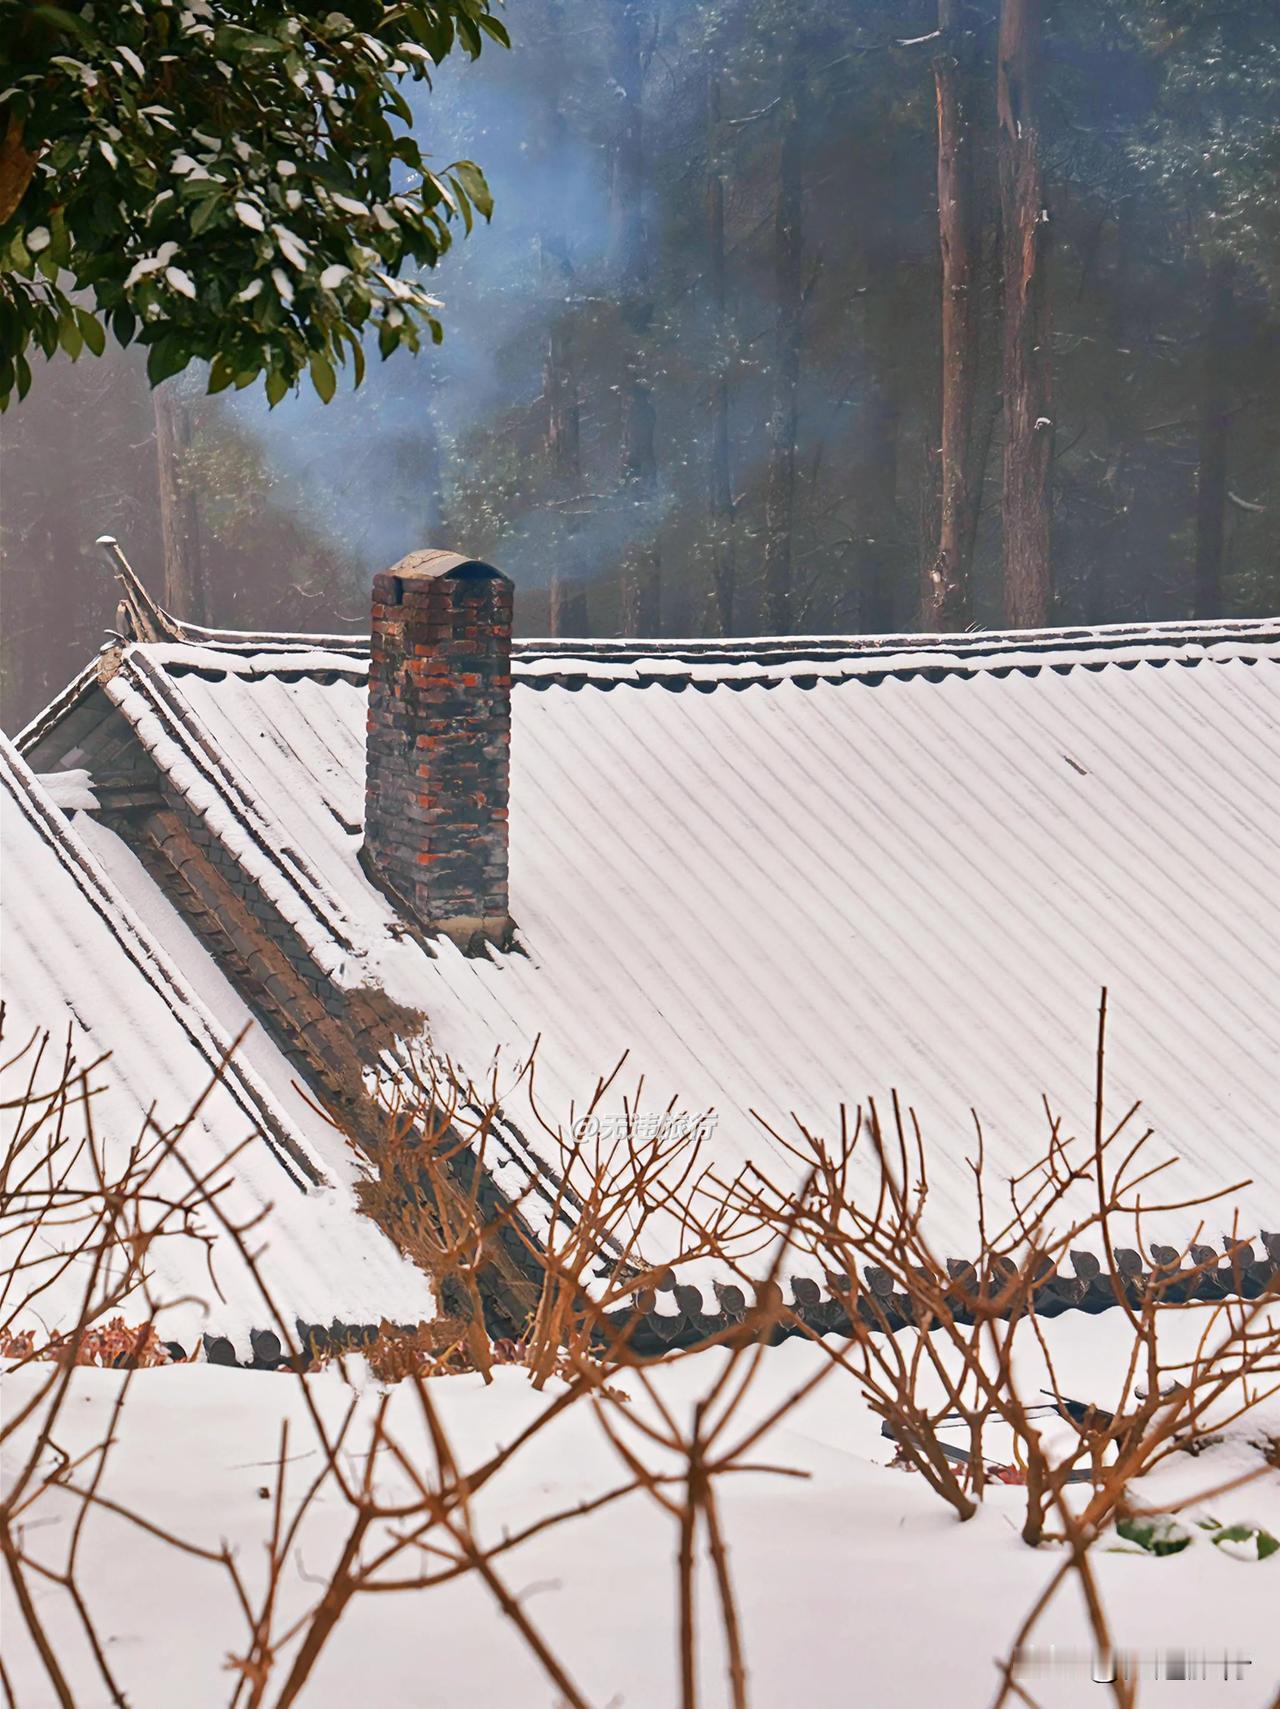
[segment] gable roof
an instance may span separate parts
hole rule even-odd
[[[1248,1232],[1277,1224],[1275,1059],[1280,1033],[1280,895],[1273,864],[1280,837],[1280,627],[1237,622],[968,636],[639,643],[517,642],[513,655],[511,895],[521,954],[466,957],[446,939],[414,940],[360,868],[367,647],[357,640],[218,635],[120,649],[99,689],[88,679],[26,735],[28,749],[74,765],[81,752],[69,735],[112,707],[341,986],[375,985],[428,1018],[433,1046],[481,1082],[496,1059],[517,1164],[544,1178],[557,1161],[537,1114],[566,1130],[625,1054],[599,1110],[715,1112],[711,1151],[725,1179],[750,1160],[784,1174],[794,1163],[757,1120],[786,1133],[795,1117],[830,1133],[840,1108],[896,1088],[918,1111],[932,1149],[930,1213],[938,1246],[964,1256],[973,1249],[972,1106],[981,1111],[989,1168],[1007,1178],[1043,1152],[1046,1096],[1072,1133],[1091,1129],[1094,1027],[1100,987],[1111,990],[1110,1091],[1117,1112],[1141,1097],[1161,1154],[1180,1158],[1161,1192],[1180,1199],[1252,1179],[1236,1196]],[[1187,1212],[1144,1233],[1179,1246],[1196,1232]],[[536,1111],[518,1072],[537,1039]]]
[[[376,1322],[385,1314],[412,1324],[436,1314],[430,1284],[355,1205],[355,1164],[341,1141],[295,1087],[293,1072],[118,839],[80,813],[82,836],[5,738],[0,737],[0,831],[3,843],[3,951],[6,1012],[5,1060],[46,1032],[50,1037],[38,1082],[55,1080],[68,1038],[79,1068],[106,1058],[91,1076],[93,1122],[100,1141],[117,1161],[146,1130],[168,1131],[204,1099],[179,1143],[186,1168],[221,1192],[224,1208],[241,1225],[253,1224],[249,1242],[271,1295],[304,1326]],[[166,1237],[150,1248],[155,1296],[170,1303],[159,1317],[160,1332],[191,1350],[203,1332],[229,1340],[241,1358],[253,1357],[252,1330],[274,1330],[272,1316],[246,1267],[224,1249],[210,1272],[204,1246],[196,1240]],[[40,1296],[40,1329],[57,1330],[80,1306],[73,1275],[65,1291]],[[156,1178],[181,1196],[190,1185],[178,1164],[168,1164]],[[182,971],[160,939],[167,912]],[[93,846],[115,850],[117,878],[109,876]],[[85,805],[85,786],[70,790],[54,789],[72,808]],[[228,1060],[235,1038],[250,1029]]]

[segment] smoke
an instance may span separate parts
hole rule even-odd
[[[430,278],[431,290],[444,301],[445,341],[413,357],[402,352],[383,363],[370,337],[366,380],[359,390],[342,389],[327,407],[305,387],[269,412],[259,394],[233,394],[225,404],[261,442],[278,474],[277,494],[312,525],[321,527],[365,572],[382,568],[422,542],[434,522],[439,492],[466,475],[460,449],[491,421],[535,406],[541,394],[547,320],[554,311],[540,267],[541,246],[553,223],[564,232],[577,279],[599,289],[610,242],[605,154],[561,127],[554,155],[545,147],[546,102],[523,88],[508,57],[495,50],[473,64],[446,62],[416,105],[415,135],[437,171],[461,157],[480,161],[495,197],[494,218],[466,237],[457,225],[454,245]],[[517,530],[526,519],[529,539],[551,535],[554,517],[540,529],[515,506],[509,520]],[[521,577],[537,585],[542,578],[530,565]],[[617,532],[602,528],[600,551]]]

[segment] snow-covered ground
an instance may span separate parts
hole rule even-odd
[[[976,1519],[961,1525],[916,1476],[888,1467],[889,1446],[846,1373],[836,1372],[751,1451],[751,1459],[802,1470],[804,1479],[752,1471],[724,1479],[720,1497],[745,1634],[749,1702],[757,1709],[907,1709],[936,1704],[982,1707],[994,1697],[996,1664],[1061,1555],[1053,1545],[1033,1552],[1018,1537],[1026,1491],[997,1486]],[[136,1374],[102,1488],[105,1495],[205,1548],[231,1541],[251,1590],[261,1583],[281,1422],[290,1420],[290,1508],[320,1463],[297,1378],[193,1365]],[[675,1523],[643,1492],[547,1531],[502,1558],[501,1574],[587,1701],[620,1709],[670,1709],[677,1701]],[[359,1598],[341,1621],[300,1700],[319,1709],[368,1704],[427,1709],[551,1709],[559,1695],[489,1591],[471,1577],[432,1590]],[[84,1530],[80,1576],[133,1709],[228,1703],[235,1682],[226,1658],[243,1651],[245,1624],[223,1571],[98,1508]],[[1092,1556],[1118,1647],[1147,1656],[1174,1651],[1249,1659],[1243,1677],[1190,1683],[1142,1680],[1140,1703],[1265,1709],[1280,1683],[1280,1558],[1236,1560],[1200,1532],[1184,1553],[1163,1558],[1099,1547]],[[475,1502],[477,1536],[485,1543],[626,1480],[626,1472],[587,1404],[576,1403],[528,1443]],[[430,1388],[460,1460],[474,1467],[555,1401],[556,1385],[538,1395],[521,1369],[503,1367],[488,1388],[475,1376],[438,1379]],[[1125,1319],[1113,1311],[1098,1319],[1070,1313],[1047,1326],[1062,1391],[1110,1405],[1124,1352]],[[1138,1487],[1153,1508],[1224,1483],[1260,1463],[1251,1439],[1280,1432],[1280,1410],[1269,1402],[1207,1453],[1175,1459]],[[311,1509],[283,1579],[284,1606],[299,1610],[318,1597],[350,1524],[350,1510],[330,1491]],[[122,1375],[77,1371],[57,1432],[58,1447],[73,1456],[105,1436]],[[815,1347],[792,1341],[767,1351],[740,1420],[762,1416],[822,1361]],[[85,1709],[107,1702],[57,1588],[37,1581],[37,1597]],[[654,1378],[671,1411],[686,1421],[727,1357],[717,1349],[664,1365]],[[703,1565],[698,1581],[704,1709],[729,1702],[711,1575]],[[11,1606],[4,1624],[4,1661],[21,1709],[55,1702]],[[1253,1519],[1280,1535],[1280,1475],[1272,1474],[1206,1504],[1223,1523]],[[1086,1654],[1092,1649],[1078,1590],[1068,1582],[1030,1641]],[[52,1491],[34,1511],[28,1546],[56,1559],[74,1515],[70,1498]],[[1044,1706],[1111,1699],[1079,1668],[1027,1682]],[[390,1396],[391,1431],[413,1453],[425,1454],[424,1424],[412,1389],[402,1384]],[[307,1380],[318,1407],[335,1425],[353,1396],[341,1372],[332,1368]],[[12,1417],[37,1380],[31,1370],[4,1377],[3,1402]],[[370,1416],[380,1396],[361,1365],[359,1408]],[[632,1378],[621,1378],[637,1413],[649,1406]],[[22,1455],[21,1431],[6,1453],[6,1480]],[[656,1452],[635,1435],[632,1443],[655,1465]]]

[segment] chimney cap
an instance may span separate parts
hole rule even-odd
[[[451,551],[432,549],[421,549],[408,554],[384,573],[401,581],[421,581],[445,579],[462,580],[491,580],[510,583],[510,578],[492,565]]]

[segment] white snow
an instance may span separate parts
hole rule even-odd
[[[174,255],[178,252],[178,244],[170,240],[162,244],[154,256],[140,258],[134,265],[124,283],[124,290],[128,291],[142,278],[166,268]]]
[[[312,887],[306,902],[289,878],[284,877],[259,837],[255,838],[229,809],[215,781],[200,771],[195,753],[183,750],[162,723],[157,709],[121,672],[104,685],[105,692],[128,718],[142,742],[194,810],[201,814],[226,846],[259,883],[298,932],[320,966],[337,978],[343,977],[348,957],[334,947],[333,940],[319,927],[318,910],[322,915],[326,898]]]
[[[97,805],[97,799],[93,791],[90,773],[83,769],[69,769],[64,771],[40,775],[37,781],[54,804],[63,810],[68,812],[78,809],[94,809]]]
[[[281,252],[289,263],[300,271],[305,271],[309,257],[309,249],[305,242],[287,228],[277,223],[272,226],[271,231]]]
[[[165,269],[165,277],[170,286],[181,294],[193,300],[198,296],[195,283],[185,271],[172,265]]]
[[[914,1476],[888,1467],[889,1447],[849,1377],[838,1371],[752,1449],[750,1459],[803,1474],[736,1473],[718,1486],[730,1567],[739,1598],[750,1702],[758,1709],[917,1709],[943,1703],[980,1709],[995,1696],[996,1666],[1062,1555],[1054,1545],[1031,1551],[1019,1538],[1025,1491],[993,1487],[978,1518],[961,1525]],[[296,1379],[195,1367],[139,1373],[128,1399],[101,1493],[207,1549],[230,1542],[253,1593],[261,1585],[281,1420],[290,1420],[286,1523],[318,1462]],[[629,1494],[618,1504],[541,1533],[497,1562],[502,1577],[590,1704],[625,1709],[666,1709],[676,1701],[675,1525],[645,1495]],[[303,1697],[315,1709],[370,1703],[441,1709],[553,1709],[558,1695],[482,1586],[468,1578],[440,1589],[359,1599],[340,1622]],[[106,1510],[90,1515],[81,1544],[82,1578],[131,1702],[207,1709],[227,1701],[226,1657],[243,1651],[243,1619],[220,1568],[175,1552]],[[1091,1558],[1118,1649],[1247,1657],[1244,1679],[1202,1681],[1177,1693],[1144,1681],[1143,1704],[1190,1697],[1205,1709],[1265,1709],[1280,1678],[1279,1560],[1236,1560],[1201,1533],[1183,1554],[1163,1558],[1096,1547]],[[476,1535],[489,1542],[627,1481],[627,1473],[586,1406],[577,1404],[533,1439],[475,1502]],[[490,1388],[471,1376],[435,1381],[431,1396],[466,1469],[533,1422],[560,1391],[535,1394],[520,1371],[500,1367]],[[1064,1393],[1106,1403],[1124,1360],[1123,1316],[1112,1312],[1097,1320],[1071,1314],[1045,1326]],[[1181,1455],[1132,1491],[1155,1510],[1257,1467],[1257,1416],[1197,1459]],[[312,1508],[286,1566],[280,1597],[284,1621],[319,1598],[350,1522],[341,1501],[330,1496]],[[82,1370],[75,1377],[57,1441],[73,1457],[105,1435],[121,1375]],[[794,1340],[768,1351],[743,1415],[743,1431],[810,1376],[821,1353]],[[700,1545],[696,1586],[704,1709],[724,1709],[728,1699],[713,1582]],[[50,1587],[39,1602],[85,1709],[105,1703],[67,1603]],[[724,1363],[717,1350],[655,1371],[664,1403],[685,1426]],[[1088,1656],[1093,1648],[1074,1584],[1052,1602],[1031,1643]],[[1249,1519],[1280,1535],[1280,1477],[1213,1498],[1211,1513],[1225,1523]],[[37,1661],[12,1615],[6,1622],[6,1660],[21,1704],[44,1705]],[[56,1560],[76,1508],[56,1487],[42,1501],[43,1529],[29,1531],[27,1545]],[[391,1392],[390,1430],[420,1464],[430,1463],[416,1398],[402,1387]],[[1031,1683],[1042,1709],[1066,1709],[1106,1694],[1066,1670]],[[312,1397],[332,1429],[353,1397],[335,1369],[308,1380]],[[351,1443],[356,1454],[377,1396],[365,1381]],[[9,1410],[31,1393],[33,1372],[3,1378]],[[630,1415],[654,1418],[641,1390],[623,1375]],[[628,1438],[648,1464],[667,1465],[633,1427]],[[6,1456],[6,1472],[18,1463],[21,1439]]]
[[[1091,1133],[1096,1012],[1101,987],[1111,990],[1109,1089],[1113,1117],[1142,1098],[1154,1161],[1178,1158],[1157,1189],[1169,1201],[1239,1187],[1208,1211],[1201,1238],[1216,1245],[1239,1205],[1245,1234],[1275,1225],[1274,1056],[1280,982],[1263,946],[1280,938],[1274,850],[1280,843],[1280,794],[1257,784],[1276,772],[1280,649],[1243,628],[1208,640],[1118,634],[1093,669],[1065,639],[977,637],[973,657],[917,640],[889,652],[833,643],[830,661],[691,663],[666,643],[643,661],[617,664],[584,647],[582,689],[532,686],[552,670],[578,675],[571,647],[551,658],[525,643],[514,663],[511,805],[512,907],[526,955],[469,958],[441,939],[431,959],[395,929],[395,915],[360,870],[365,695],[357,659],[325,660],[337,680],[282,681],[261,654],[205,650],[202,672],[174,671],[171,689],[261,820],[260,842],[281,854],[247,863],[271,895],[306,896],[351,952],[331,955],[345,982],[372,981],[429,1019],[433,1047],[482,1082],[497,1059],[508,1115],[555,1162],[518,1076],[536,1037],[538,1109],[565,1132],[601,1079],[626,1062],[599,1109],[716,1111],[711,1157],[724,1178],[751,1160],[783,1176],[796,1165],[754,1116],[794,1136],[793,1114],[830,1135],[841,1109],[896,1089],[919,1113],[930,1148],[932,1228],[944,1251],[959,1256],[974,1246],[973,1107],[983,1119],[988,1168],[997,1187],[1044,1152],[1044,1095],[1074,1135]],[[1180,1245],[1197,1234],[1198,1212],[1149,1216],[1143,1237]],[[682,670],[714,688],[636,691],[624,676]],[[974,674],[861,681],[892,669],[935,669],[949,658]],[[299,654],[280,653],[280,671],[298,669]]]
[[[169,1128],[185,1118],[250,1015],[202,950],[179,975],[150,926],[187,951],[194,947],[140,865],[103,826],[86,824],[96,849],[111,853],[111,879],[6,743],[0,745],[0,830],[3,834],[5,1061],[44,1029],[52,1035],[40,1083],[47,1082],[69,1034],[80,1065],[110,1055],[93,1076],[95,1130],[116,1161],[147,1127]],[[219,1086],[207,1098],[180,1145],[189,1167],[227,1185],[223,1204],[241,1222],[263,1217],[250,1244],[262,1250],[262,1273],[287,1319],[324,1323],[418,1322],[435,1314],[430,1283],[355,1205],[356,1163],[342,1139],[296,1090],[290,1067],[256,1025]],[[253,1278],[229,1251],[222,1251],[212,1277],[204,1248],[197,1240],[174,1237],[151,1248],[156,1293],[168,1304],[161,1331],[190,1347],[203,1330],[229,1336],[246,1357],[250,1329],[276,1327]],[[73,1276],[38,1300],[33,1322],[45,1334],[63,1327],[79,1299]],[[156,1178],[180,1195],[188,1181],[175,1162]],[[0,1225],[0,1262],[15,1237],[13,1221]],[[263,1131],[271,1119],[290,1152]],[[12,1107],[3,1117],[6,1139],[18,1115]],[[140,1301],[124,1308],[136,1321]]]

